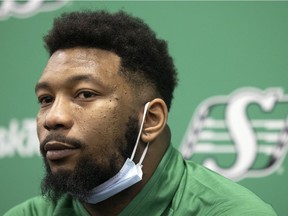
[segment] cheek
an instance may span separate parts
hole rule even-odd
[[[38,139],[41,141],[43,136],[44,136],[44,121],[41,114],[39,113],[38,112],[36,120],[37,132]]]
[[[83,135],[87,137],[88,139],[93,140],[94,139],[100,141],[106,141],[110,140],[115,137],[116,134],[119,133],[119,130],[121,123],[116,117],[115,115],[111,116],[111,112],[109,116],[105,112],[101,113],[97,112],[99,113],[95,114],[91,113],[82,118],[77,121],[79,123],[78,127]]]
[[[101,110],[100,109],[87,111],[81,111],[82,114],[79,113],[77,120],[78,124],[77,128],[78,128],[81,135],[86,141],[90,148],[97,149],[103,151],[103,150],[108,151],[113,151],[113,149],[117,149],[115,142],[118,138],[123,140],[126,129],[126,123],[127,121],[125,116],[119,114],[116,108],[107,106]]]
[[[76,128],[81,128],[80,130],[81,136],[87,145],[87,149],[85,150],[85,154],[91,155],[99,165],[100,164],[105,167],[109,167],[111,163],[111,159],[114,159],[119,165],[123,164],[123,158],[120,149],[119,144],[123,144],[118,142],[119,138],[124,141],[124,134],[122,129],[124,128],[119,120],[108,114],[103,112],[103,113],[95,116],[91,114],[86,116],[87,118],[79,120],[82,126]]]
[[[121,133],[125,127],[128,118],[124,114],[119,112],[117,108],[120,107],[112,103],[111,101],[110,104],[104,105],[100,108],[98,106],[98,109],[84,110],[80,111],[83,113],[79,116],[82,116],[77,120],[82,123],[80,123],[82,128],[86,131],[90,131],[94,134],[107,134],[107,137],[112,135],[113,134]]]

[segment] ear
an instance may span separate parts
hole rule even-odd
[[[156,139],[161,132],[162,132],[166,125],[168,116],[168,110],[166,104],[162,99],[158,98],[154,99],[155,100],[150,101],[149,105],[147,109],[147,112],[143,128],[143,131],[141,135],[141,140],[146,143],[150,142]]]

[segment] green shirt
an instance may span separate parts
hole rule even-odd
[[[179,152],[170,146],[150,180],[136,197],[132,201],[120,214],[120,216],[158,216],[162,215],[187,216],[238,216],[242,215],[249,216],[275,216],[276,214],[270,206],[264,202],[250,191],[235,183],[205,168],[190,161],[183,160]],[[52,205],[50,202],[39,196],[31,199],[15,207],[3,216],[16,216],[47,215],[60,216],[67,215],[71,216],[75,215],[88,216],[88,213],[79,201],[68,196],[63,196],[56,205]]]

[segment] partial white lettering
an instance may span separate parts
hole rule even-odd
[[[38,156],[40,155],[39,150],[39,143],[37,138],[36,127],[36,119],[25,119],[21,121],[14,119],[12,119],[9,124],[7,128],[0,127],[0,158],[8,157],[12,157],[17,155],[21,157],[27,157]]]

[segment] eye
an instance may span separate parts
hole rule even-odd
[[[51,96],[42,96],[38,98],[38,102],[42,105],[40,106],[46,106],[53,102],[53,97]]]
[[[95,97],[97,95],[93,92],[89,91],[81,91],[77,96],[78,98],[83,99],[87,99]]]

